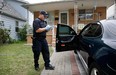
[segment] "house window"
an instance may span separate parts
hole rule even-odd
[[[86,10],[86,14],[85,12],[86,16],[86,19],[93,19],[93,10],[89,9],[91,10]]]
[[[85,10],[79,10],[79,16],[80,20],[84,20],[85,18]]]
[[[81,9],[83,10],[79,10],[79,16],[80,20],[88,20],[93,19],[93,10],[91,9]]]
[[[61,23],[67,24],[67,13],[61,13]]]
[[[15,28],[15,31],[18,32],[19,30],[19,22],[18,21],[14,22],[16,23],[15,26],[16,24]]]
[[[65,24],[69,24],[69,15],[68,11],[60,11],[59,16],[59,22]]]
[[[4,27],[2,26],[4,26],[4,21],[0,21],[0,26]]]

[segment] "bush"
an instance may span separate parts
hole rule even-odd
[[[1,29],[0,27],[0,44],[4,44],[4,43],[8,42],[10,37],[9,34],[10,31],[6,29]]]
[[[22,41],[26,41],[26,36],[27,38],[26,34],[27,36],[27,30],[26,32],[27,28],[27,24],[26,26],[25,24],[23,28],[19,28],[18,37],[19,35],[19,40]]]
[[[17,42],[17,40],[15,39],[9,38],[8,44],[9,43],[11,44]]]

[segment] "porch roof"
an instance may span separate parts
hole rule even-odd
[[[69,1],[62,1],[48,2],[42,3],[30,4],[26,4],[22,6],[28,9],[28,10],[32,12],[42,10],[50,11],[57,10],[64,10],[73,9],[74,7],[74,0],[69,0],[71,1],[67,0]],[[102,7],[100,6],[104,7],[108,7],[107,8],[114,4],[114,0],[77,0],[78,4],[78,8],[81,9],[90,9],[94,8],[95,4],[97,7]]]

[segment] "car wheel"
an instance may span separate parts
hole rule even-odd
[[[92,63],[90,66],[89,71],[89,75],[102,75],[100,69],[96,63]]]
[[[77,54],[77,50],[74,50],[74,53]]]

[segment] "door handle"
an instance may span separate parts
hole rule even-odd
[[[95,46],[93,45],[95,44],[93,44],[89,45],[90,48]]]
[[[57,37],[56,39],[56,43],[60,42],[59,41]]]

